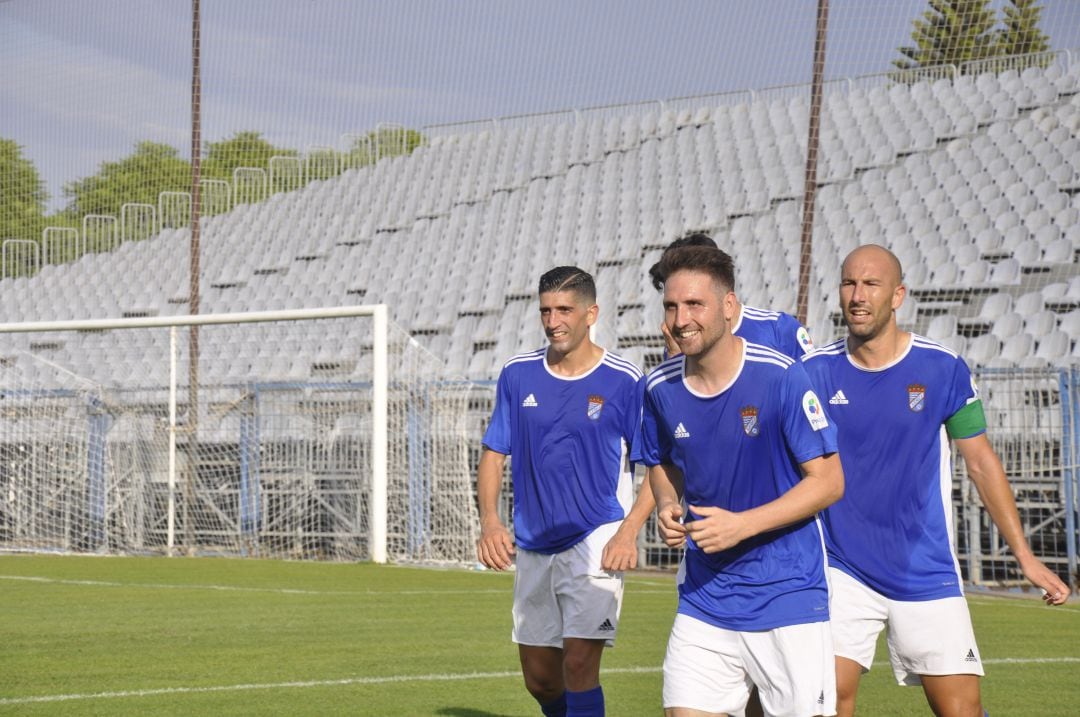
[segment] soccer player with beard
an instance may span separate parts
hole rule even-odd
[[[512,640],[518,644],[525,684],[547,717],[604,715],[604,697],[598,676],[603,647],[613,644],[618,626],[623,590],[622,572],[637,565],[636,536],[654,506],[650,490],[643,488],[633,506],[632,462],[639,460],[642,373],[635,365],[592,343],[588,332],[599,316],[593,277],[577,267],[557,267],[544,274],[539,281],[539,311],[549,346],[510,358],[499,375],[494,413],[484,437],[477,486],[481,525],[478,553],[481,563],[497,571],[510,568],[516,556]],[[510,454],[514,504],[513,538],[498,516],[498,500],[506,455]]]
[[[647,376],[642,434],[644,459],[656,500],[661,535],[670,547],[687,546],[679,577],[679,604],[664,663],[663,704],[668,717],[693,717],[742,711],[756,683],[766,715],[834,715],[835,696],[824,550],[816,514],[843,495],[843,477],[836,451],[836,429],[830,424],[801,364],[784,354],[731,334],[737,313],[732,258],[713,247],[684,247],[665,253],[658,267],[664,290],[665,321],[682,354],[663,363]]]
[[[853,715],[860,676],[871,668],[879,632],[887,628],[890,657],[897,682],[904,685],[921,685],[935,715],[982,716],[979,677],[984,673],[963,594],[958,563],[953,548],[952,476],[949,439],[953,439],[983,502],[1027,579],[1046,591],[1044,601],[1056,605],[1066,601],[1070,589],[1032,553],[1023,533],[1015,502],[1001,463],[986,436],[986,423],[977,388],[963,359],[947,348],[897,327],[896,314],[906,296],[899,260],[885,248],[866,244],[849,253],[842,265],[839,297],[848,336],[808,354],[802,360],[814,386],[830,403],[830,417],[839,429],[839,449],[846,481],[846,495],[823,515],[830,572],[832,629],[836,660],[838,715]]]

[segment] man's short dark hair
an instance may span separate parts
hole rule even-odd
[[[571,266],[560,266],[549,270],[540,277],[538,294],[551,292],[572,291],[576,293],[579,298],[589,305],[595,304],[596,298],[596,291],[594,279],[589,273],[577,267]]]
[[[676,239],[664,249],[664,255],[675,249],[690,246],[718,248],[717,243],[705,233],[695,232]],[[652,284],[657,291],[661,291],[663,286],[663,281],[659,275],[660,261],[649,268],[649,274]]]
[[[724,291],[735,291],[735,271],[733,259],[725,252],[715,247],[701,246],[684,246],[665,251],[655,268],[662,286],[674,272],[685,270],[696,271],[709,275]]]

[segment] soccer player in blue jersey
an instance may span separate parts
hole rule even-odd
[[[744,709],[753,684],[757,685],[766,715],[834,715],[835,696],[824,551],[817,513],[843,495],[843,477],[836,451],[836,434],[800,363],[779,352],[731,334],[737,314],[733,263],[728,255],[711,247],[683,247],[664,254],[658,269],[664,286],[665,322],[682,355],[664,361],[646,379],[642,447],[656,501],[661,535],[670,547],[687,547],[679,573],[679,603],[664,663],[663,705],[669,717],[730,714]]]
[[[827,510],[823,519],[830,567],[832,622],[836,664],[839,715],[853,715],[860,676],[871,668],[878,634],[887,627],[891,664],[899,684],[921,685],[935,715],[982,716],[979,681],[983,671],[963,593],[958,563],[954,552],[949,438],[953,439],[987,509],[1027,578],[1045,591],[1048,604],[1063,604],[1070,592],[1063,582],[1034,556],[1025,539],[1013,497],[1001,464],[986,435],[986,424],[977,389],[966,363],[954,352],[923,337],[899,329],[895,316],[905,297],[900,263],[889,250],[868,244],[852,251],[843,262],[839,295],[848,336],[810,353],[802,360],[815,387],[830,404],[830,416],[839,428],[840,453],[846,480],[846,496]]]
[[[776,350],[792,358],[800,358],[814,347],[808,332],[795,317],[783,312],[761,309],[742,304],[736,295],[736,315],[730,332],[747,340]],[[697,246],[718,249],[716,242],[707,234],[695,232],[675,240],[665,249],[665,253],[686,246]],[[665,359],[678,355],[680,351],[665,322],[661,322],[661,331],[664,337],[665,347],[664,355]],[[759,717],[763,714],[756,691],[752,690],[744,717]],[[656,262],[648,271],[654,288],[660,293],[663,289],[663,281],[660,276],[660,263]]]
[[[731,328],[732,333],[749,341],[775,349],[792,358],[799,358],[814,347],[808,332],[795,317],[783,312],[757,308],[741,304],[736,296],[736,315]],[[701,246],[711,248],[718,248],[714,240],[704,233],[693,233],[675,240],[665,249],[665,253],[684,246]],[[666,358],[678,354],[678,348],[665,323],[661,323],[661,330],[664,335]],[[654,288],[659,292],[663,290],[663,282],[659,275],[659,261],[648,270]]]
[[[637,565],[636,537],[654,505],[650,491],[644,488],[633,502],[632,463],[639,460],[642,374],[638,367],[594,344],[588,334],[598,315],[594,279],[577,267],[558,267],[542,275],[539,284],[540,318],[549,343],[546,348],[513,357],[505,364],[498,380],[495,409],[484,439],[477,486],[481,525],[478,555],[483,565],[496,570],[508,569],[516,557],[512,639],[517,643],[526,686],[548,717],[604,715],[604,699],[598,672],[604,646],[614,644],[623,593],[622,572]],[[511,468],[514,496],[513,538],[498,516],[497,506],[506,455],[512,455]]]

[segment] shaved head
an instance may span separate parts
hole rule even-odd
[[[899,286],[902,282],[902,267],[898,258],[889,250],[879,245],[873,244],[867,244],[857,248],[848,254],[843,263],[841,271],[842,275],[849,265],[869,260],[875,263],[884,262],[882,279],[890,281],[893,286]]]
[[[869,244],[858,247],[847,256],[842,265],[840,281],[840,306],[851,338],[859,344],[884,338],[889,342],[897,335],[896,312],[903,302],[906,290],[902,283],[902,268],[900,262],[892,252],[878,245]]]

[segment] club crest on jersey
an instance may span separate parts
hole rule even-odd
[[[758,419],[758,409],[754,406],[746,406],[740,409],[742,421],[743,429],[746,434],[751,437],[756,437],[760,432],[760,427]]]
[[[921,412],[925,406],[925,398],[926,386],[919,384],[910,384],[907,388],[909,408],[914,412]]]
[[[587,416],[592,420],[599,420],[600,414],[604,404],[604,400],[602,396],[596,395],[590,395],[588,398]]]

